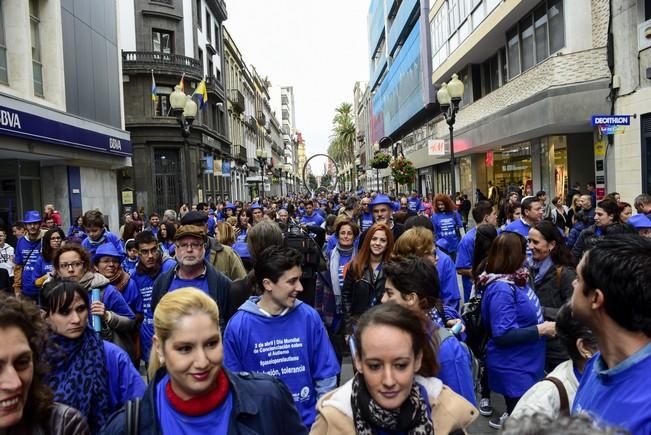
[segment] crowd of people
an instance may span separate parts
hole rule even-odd
[[[646,375],[651,363],[651,195],[641,194],[629,205],[614,192],[598,202],[590,193],[572,195],[570,208],[558,197],[548,203],[545,192],[522,198],[514,191],[500,201],[495,189],[471,208],[462,195],[454,199],[444,194],[422,197],[415,191],[394,198],[379,192],[327,193],[197,205],[145,215],[143,211],[124,214],[122,225],[113,233],[100,210],[88,210],[63,231],[61,217],[52,205],[26,212],[23,220],[0,232],[0,433],[105,434],[259,433],[264,434],[399,434],[462,433],[481,415],[491,419],[489,425],[506,433],[522,433],[542,423],[579,427],[589,420],[595,433],[624,430],[634,434],[651,434],[651,412],[645,404],[651,385]],[[342,377],[342,366],[351,357],[353,378]],[[491,401],[497,393],[504,397],[504,411]]]

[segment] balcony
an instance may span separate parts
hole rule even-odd
[[[213,75],[208,75],[205,80],[208,93],[214,93],[214,94],[223,96],[224,91],[222,82],[219,78]]]
[[[257,116],[256,118],[258,122],[261,126],[264,126],[266,123],[266,117],[263,111],[259,111],[257,112]]]
[[[232,154],[233,158],[237,160],[242,163],[245,163],[247,159],[247,151],[245,147],[241,145],[233,145]]]
[[[250,115],[245,120],[245,125],[250,129],[255,132],[257,131],[257,122],[254,116]]]
[[[203,78],[203,70],[201,62],[196,59],[180,55],[157,52],[133,51],[122,51],[122,57],[123,71],[125,74],[134,73],[142,73],[151,74],[151,70],[154,69],[154,75],[160,75],[162,74],[180,77],[184,72],[188,79],[199,81]]]
[[[237,89],[231,89],[228,93],[228,97],[234,109],[238,113],[243,113],[245,110],[245,98],[243,94]]]

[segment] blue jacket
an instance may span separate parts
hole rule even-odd
[[[451,258],[440,249],[436,248],[436,254],[438,258],[437,264],[437,268],[439,279],[441,297],[445,305],[457,311],[459,310],[460,295],[455,265]]]
[[[207,282],[208,294],[218,305],[220,313],[230,313],[230,302],[231,280],[223,274],[214,269],[214,267],[204,260],[206,271],[204,278]],[[176,268],[171,268],[165,272],[161,273],[154,282],[151,299],[151,312],[154,312],[159,301],[168,292],[176,273]],[[220,316],[220,328],[224,326],[228,320],[225,315]]]
[[[250,435],[259,434],[274,435],[295,434],[300,435],[308,433],[306,428],[302,423],[290,393],[282,382],[267,375],[242,372],[235,374],[224,370],[229,379],[231,391],[233,395],[233,407],[230,417],[228,435]],[[157,385],[167,373],[163,367],[156,374],[153,381],[149,385],[140,405],[139,422],[137,433],[141,435],[162,434],[157,411],[156,389]],[[112,415],[100,433],[107,435],[129,435],[126,426],[126,412],[124,408]]]

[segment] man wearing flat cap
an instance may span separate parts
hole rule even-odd
[[[154,312],[157,305],[164,294],[179,288],[192,287],[202,290],[212,298],[217,303],[220,313],[229,313],[229,308],[231,280],[222,273],[217,270],[205,260],[205,252],[208,239],[204,225],[190,224],[182,224],[177,230],[175,236],[175,255],[177,263],[176,267],[160,275],[154,283],[152,294],[151,311]],[[228,320],[225,316],[220,316],[220,326],[224,326]]]

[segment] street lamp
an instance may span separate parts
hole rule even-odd
[[[442,112],[449,127],[450,137],[450,155],[452,196],[453,200],[456,194],[455,165],[454,152],[454,126],[456,119],[456,114],[459,109],[459,104],[464,92],[464,84],[458,78],[457,74],[453,74],[449,83],[443,83],[437,93],[437,98]]]
[[[192,99],[190,95],[186,95],[181,89],[180,85],[176,85],[170,97],[170,103],[172,107],[172,111],[176,117],[181,129],[184,140],[184,145],[187,177],[189,178],[191,173],[190,160],[189,143],[188,138],[191,133],[191,127],[197,113],[197,105]],[[186,182],[188,193],[187,202],[192,203],[192,183]]]
[[[283,167],[284,171],[286,174],[286,195],[289,196],[289,192],[290,182],[289,184],[290,175],[292,171],[292,165],[288,163],[285,163]]]
[[[262,148],[258,148],[256,151],[257,160],[260,166],[261,174],[261,175],[260,201],[264,199],[264,172],[267,160],[266,151]]]

